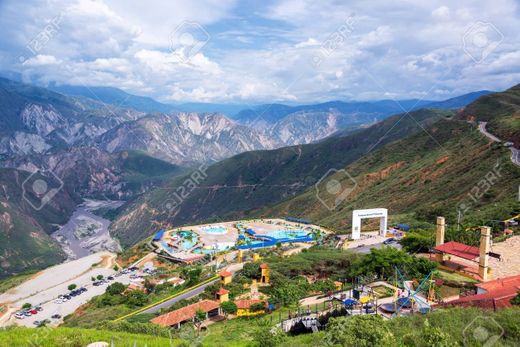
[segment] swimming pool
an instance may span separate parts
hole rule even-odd
[[[206,234],[220,235],[228,233],[227,232],[227,228],[223,226],[205,226],[200,229]]]
[[[292,239],[299,238],[307,236],[308,233],[301,229],[283,229],[281,230],[277,230],[267,233],[266,235],[270,236],[276,239]]]
[[[198,242],[198,236],[197,234],[190,231],[179,231],[178,234],[182,239],[181,246],[184,251],[188,250],[194,247]]]
[[[221,242],[215,244],[197,248],[193,251],[194,253],[211,254],[213,253],[227,250],[235,246],[235,242]]]

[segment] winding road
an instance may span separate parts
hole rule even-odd
[[[498,142],[499,143],[503,142],[502,140],[488,132],[486,129],[487,122],[479,122],[478,125],[479,131],[494,142]],[[511,150],[511,160],[515,165],[520,166],[520,150],[515,148],[512,146],[508,148]]]

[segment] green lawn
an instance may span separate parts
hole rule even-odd
[[[0,347],[8,346],[27,347],[32,346],[45,347],[68,346],[85,346],[90,343],[94,342],[103,341],[110,343],[113,341],[115,346],[120,347],[144,346],[153,347],[161,347],[173,345],[178,345],[180,341],[171,341],[167,338],[140,334],[134,334],[102,330],[62,328],[40,328],[36,329],[30,328],[17,328],[13,329],[0,330]]]

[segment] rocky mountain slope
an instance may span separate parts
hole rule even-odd
[[[132,149],[145,151],[151,155],[175,163],[188,165],[196,163],[216,161],[239,153],[253,150],[273,148],[280,144],[248,127],[235,123],[221,114],[213,113],[185,113],[181,112],[169,115],[160,114],[143,117],[135,121],[124,123],[108,131],[96,140],[96,145],[110,152]]]
[[[315,144],[287,147],[269,151],[256,151],[243,153],[210,166],[202,175],[203,179],[179,202],[177,190],[186,185],[189,175],[176,177],[159,189],[150,191],[126,206],[111,227],[112,231],[126,245],[139,241],[157,226],[176,225],[213,218],[231,218],[235,216],[245,216],[267,205],[276,203],[302,192],[317,181],[332,168],[341,168],[385,144],[413,134],[442,117],[452,115],[451,111],[419,110],[408,115],[404,114],[397,115],[377,124],[344,137],[334,137]]]
[[[246,109],[237,114],[235,118],[240,122],[271,136],[285,145],[295,145],[315,142],[337,133],[347,132],[373,124],[391,115],[403,112],[405,110],[413,111],[421,108],[452,109],[460,108],[472,102],[480,96],[490,93],[489,91],[479,91],[442,101],[436,102],[425,100],[402,100],[397,102],[393,100],[385,100],[369,102],[349,102],[335,101],[312,105],[290,106],[278,104],[268,105],[262,105],[252,109]]]

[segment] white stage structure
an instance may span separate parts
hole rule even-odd
[[[355,240],[360,239],[361,229],[361,220],[371,218],[379,218],[380,222],[379,235],[385,236],[387,230],[387,226],[388,210],[384,208],[375,208],[377,209],[372,209],[354,210],[352,220],[352,233],[351,238]]]

